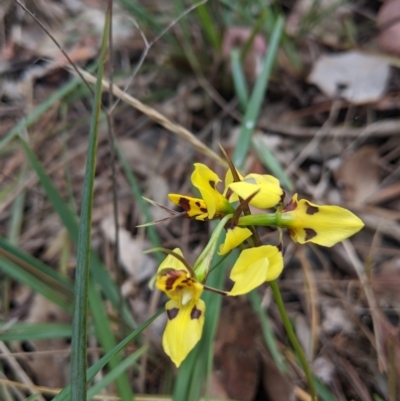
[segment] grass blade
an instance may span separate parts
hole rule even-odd
[[[81,215],[78,238],[75,290],[75,301],[72,328],[71,363],[71,392],[73,401],[85,401],[86,399],[87,327],[88,293],[89,281],[91,226],[96,156],[100,115],[101,110],[102,80],[104,72],[104,66],[106,58],[107,42],[110,27],[111,11],[110,5],[107,11],[100,55],[100,60],[95,91],[95,95],[90,129],[87,156],[87,161],[83,189]]]
[[[34,290],[34,291],[39,293],[68,312],[72,312],[71,298],[64,295],[58,290],[39,279],[8,259],[0,255],[0,270],[4,272],[7,276],[11,277],[20,282],[25,284]]]
[[[78,226],[76,214],[71,211],[59,194],[45,170],[26,142],[20,137],[20,142],[38,177],[50,201],[75,244],[78,244]],[[93,276],[100,285],[105,294],[112,304],[114,308],[118,310],[120,306],[119,295],[118,289],[104,266],[95,252],[90,251],[90,259],[91,269]],[[124,303],[123,308],[122,316],[127,324],[131,327],[136,327],[129,310]]]
[[[290,191],[293,191],[293,185],[289,177],[285,172],[280,163],[261,139],[257,137],[253,137],[252,140],[254,150],[258,158],[265,167],[274,175],[278,178],[284,187]],[[240,58],[240,52],[235,49],[230,52],[232,72],[235,90],[242,108],[245,109],[248,101],[248,93],[247,86]]]
[[[285,360],[278,347],[273,330],[270,323],[269,318],[267,314],[264,310],[261,305],[261,300],[259,295],[257,291],[253,291],[248,294],[248,296],[254,310],[258,315],[261,325],[265,342],[278,368],[282,372],[287,372],[287,367],[285,363]]]
[[[200,5],[201,6],[197,7],[197,11],[204,30],[210,42],[213,46],[215,50],[220,51],[221,49],[221,39],[219,34],[216,28],[217,24],[213,20],[210,13],[209,8],[209,3]],[[196,0],[197,4],[202,0]]]
[[[231,66],[232,70],[232,76],[236,94],[239,100],[241,106],[243,110],[245,110],[248,102],[248,89],[244,73],[242,67],[241,62],[240,51],[237,49],[233,49],[230,53]]]
[[[145,346],[139,349],[117,365],[117,366],[89,389],[87,394],[89,400],[100,391],[115,380],[117,380],[119,376],[123,373],[134,363],[147,351],[147,347]]]
[[[19,322],[14,324],[5,330],[6,323],[0,323],[0,341],[18,341],[37,340],[61,338],[71,338],[71,327],[69,324],[55,323],[31,323]]]
[[[72,298],[73,286],[72,282],[67,278],[61,275],[52,268],[34,257],[26,253],[14,245],[4,238],[0,237],[0,255],[4,256],[7,259],[22,267],[27,271],[44,282],[48,282],[51,283],[52,287],[63,293],[64,293]]]
[[[285,172],[280,163],[258,135],[255,135],[252,140],[253,144],[253,148],[258,158],[265,167],[270,171],[272,175],[276,176],[284,187],[291,192],[293,191],[294,187],[292,182],[289,176]]]
[[[284,18],[280,15],[276,21],[269,44],[268,50],[264,59],[263,67],[261,72],[257,79],[245,112],[237,145],[233,157],[233,163],[239,168],[243,168],[244,163],[251,141],[251,136],[256,125],[256,121],[258,117],[265,94],[270,76],[276,57],[280,40],[284,25]]]
[[[96,335],[100,342],[105,352],[110,351],[116,344],[116,342],[107,313],[102,300],[101,295],[97,289],[92,278],[89,283],[89,302],[91,311],[94,319],[94,323],[96,331]],[[118,375],[116,379],[116,384],[120,395],[123,401],[132,401],[133,396],[130,384],[126,375]],[[122,361],[122,358],[120,354],[116,355],[109,361],[110,373],[113,372]]]
[[[143,332],[143,330],[147,327],[159,316],[165,311],[162,309],[159,311],[149,319],[141,325],[111,350],[108,352],[98,361],[87,370],[87,383],[89,383],[95,376],[109,361],[113,357],[117,354],[139,335]],[[71,392],[71,386],[69,385],[62,390],[52,401],[66,401],[70,400]]]

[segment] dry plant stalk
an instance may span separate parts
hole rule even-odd
[[[162,114],[153,108],[146,105],[123,91],[115,85],[113,85],[113,95],[117,97],[138,110],[168,130],[174,133],[189,143],[193,148],[217,162],[222,166],[227,167],[226,162],[220,156],[194,136],[190,131],[180,125],[173,122],[167,118]],[[87,82],[95,84],[97,78],[84,70],[80,70],[80,73]],[[102,82],[102,86],[105,91],[110,91],[110,83],[104,79]]]

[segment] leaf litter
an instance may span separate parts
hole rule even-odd
[[[324,1],[318,9],[302,2],[280,2],[287,19],[287,41],[282,45],[258,122],[257,139],[269,148],[285,171],[301,154],[297,168],[287,170],[296,190],[316,201],[336,201],[362,215],[367,227],[350,242],[365,272],[364,283],[354,269],[354,262],[339,245],[332,249],[306,248],[306,254],[301,258],[292,245],[286,248],[284,273],[280,281],[284,300],[298,333],[309,353],[315,374],[336,400],[396,399],[399,388],[391,380],[400,376],[399,313],[398,285],[399,279],[400,206],[398,182],[400,163],[398,104],[400,76],[393,60],[398,44],[392,31],[399,23],[387,24],[387,17],[396,14],[384,10],[398,1],[338,4],[332,12],[338,17],[333,24]],[[178,41],[182,39],[175,26],[148,50],[144,63],[132,82],[132,74],[147,46],[141,34],[151,39],[158,35],[155,28],[129,14],[115,1],[113,50],[114,84],[127,90],[127,94],[181,125],[214,151],[218,142],[233,150],[241,116],[235,97],[228,59],[219,50],[210,48],[199,21],[190,13],[186,17],[192,24],[190,38],[207,85],[194,73]],[[214,349],[215,357],[212,379],[212,396],[242,400],[307,399],[302,388],[301,375],[284,333],[277,309],[272,301],[263,306],[270,319],[277,344],[288,360],[288,374],[278,372],[264,341],[259,320],[246,299],[224,301]],[[32,19],[12,2],[0,3],[0,18],[6,29],[0,32],[0,131],[1,137],[73,77],[64,66],[65,60]],[[116,176],[121,225],[118,266],[114,264],[115,232],[112,215],[112,187],[110,177],[110,151],[104,125],[100,132],[93,216],[92,245],[112,273],[138,322],[145,321],[154,307],[147,282],[157,265],[154,258],[140,253],[151,246],[136,225],[143,223],[138,201],[132,196],[130,185],[119,163]],[[206,156],[185,137],[179,137],[122,98],[113,112],[115,134],[143,193],[171,208],[165,195],[170,192],[189,192],[192,163],[206,161]],[[22,188],[18,182],[24,161],[16,141],[1,149],[0,236],[7,237],[18,193],[26,194],[17,246],[72,279],[76,249],[63,243],[64,229],[34,176],[28,174]],[[80,87],[52,106],[23,132],[60,192],[71,208],[79,211],[91,99]],[[42,0],[38,9],[34,2],[27,3],[40,20],[45,22],[77,65],[87,69],[98,53],[101,33],[98,23],[103,12],[100,0],[79,2]],[[13,352],[24,352],[19,369],[26,371],[35,384],[50,387],[66,386],[68,378],[63,369],[68,365],[67,342],[53,339],[10,343]],[[16,280],[10,280],[1,274],[0,324],[12,321],[35,323],[69,321],[70,317],[53,309],[54,305]],[[173,392],[168,381],[173,372],[159,346],[163,321],[149,331],[152,351],[146,365],[144,387],[139,387],[137,371],[128,371],[132,386],[153,394]],[[208,234],[196,223],[175,219],[155,227],[164,247],[179,247],[194,261]],[[226,38],[236,37],[236,47],[245,46],[257,21],[223,7],[216,12],[222,13]],[[263,28],[256,35],[244,68],[250,88],[254,84],[260,54],[268,50],[268,30]],[[141,4],[164,26],[177,17],[171,2],[161,6],[152,1]],[[270,171],[257,158],[257,152],[250,152],[246,164],[261,173]],[[7,378],[14,379],[15,367],[0,354]],[[388,364],[385,372],[379,363],[376,339]],[[371,305],[364,285],[369,285],[377,305]],[[297,59],[302,69],[288,68],[290,57]],[[115,321],[116,334],[121,322],[106,304]],[[44,373],[43,362],[48,372],[58,372],[52,377]],[[268,299],[268,286],[259,291]],[[312,320],[316,310],[320,318],[317,324]],[[42,351],[52,352],[45,361]],[[164,215],[158,209],[155,220]],[[377,30],[371,38],[371,25]],[[313,146],[304,151],[314,137]]]

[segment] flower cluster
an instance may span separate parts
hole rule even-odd
[[[309,242],[330,247],[358,232],[364,225],[362,221],[350,211],[341,207],[332,205],[318,205],[294,195],[288,204],[284,205],[284,193],[278,180],[270,175],[249,174],[243,177],[230,163],[231,168],[226,173],[223,191],[218,191],[218,184],[222,181],[215,172],[203,164],[196,163],[191,178],[192,183],[198,190],[201,197],[197,198],[179,194],[169,194],[169,199],[184,210],[187,217],[202,221],[216,219],[220,220],[207,245],[192,268],[185,260],[179,248],[169,251],[166,258],[159,267],[155,281],[157,287],[171,299],[166,303],[167,323],[163,338],[163,348],[178,367],[200,339],[204,323],[205,303],[200,299],[203,291],[208,289],[229,296],[246,294],[266,282],[272,281],[278,278],[284,267],[281,241],[276,245],[261,245],[256,232],[256,226],[269,226],[287,229],[293,241],[302,244]],[[205,285],[211,262],[220,236],[225,230],[225,239],[218,251],[219,256],[230,252],[233,248],[240,247],[241,251],[230,272],[230,278],[234,284],[229,292],[210,288]],[[250,214],[249,205],[265,212],[260,214]],[[267,213],[266,209],[274,209]]]

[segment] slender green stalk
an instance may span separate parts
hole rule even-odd
[[[90,254],[91,225],[96,157],[101,106],[102,82],[107,46],[107,42],[111,16],[109,6],[106,16],[100,56],[99,70],[98,71],[89,138],[82,202],[81,216],[79,228],[77,251],[76,276],[75,289],[75,300],[72,329],[71,358],[71,397],[72,401],[83,401],[87,400],[86,379],[87,349],[87,321],[89,278]]]
[[[277,226],[278,221],[276,212],[271,214],[266,214],[248,215],[240,217],[238,221],[238,225],[241,226]]]
[[[316,390],[314,384],[310,367],[303,350],[294,332],[290,321],[285,308],[279,287],[276,280],[269,283],[273,293],[275,301],[278,307],[279,312],[281,316],[284,326],[290,341],[299,359],[305,373],[309,389],[310,393],[311,391],[312,400],[316,401],[317,399]]]
[[[276,341],[270,319],[264,308],[263,309],[259,293],[255,289],[248,294],[248,298],[252,304],[253,308],[258,315],[261,325],[265,342],[269,350],[272,357],[280,372],[287,373],[287,367],[285,362],[284,357],[280,351]]]
[[[123,349],[140,334],[142,333],[144,329],[150,325],[153,321],[166,310],[163,308],[157,312],[150,318],[145,322],[143,323],[135,330],[119,343],[115,346],[93,365],[88,369],[86,373],[87,383],[89,383],[95,376],[109,361],[113,357]],[[67,385],[56,397],[54,397],[52,401],[69,401],[71,398],[71,385]]]
[[[261,72],[257,79],[248,103],[242,123],[240,133],[233,156],[233,163],[240,168],[243,168],[244,163],[251,141],[251,137],[255,127],[261,108],[262,103],[264,99],[269,80],[276,58],[279,46],[281,36],[284,26],[284,18],[280,15],[277,19],[269,42],[268,51],[263,61],[263,67]]]

